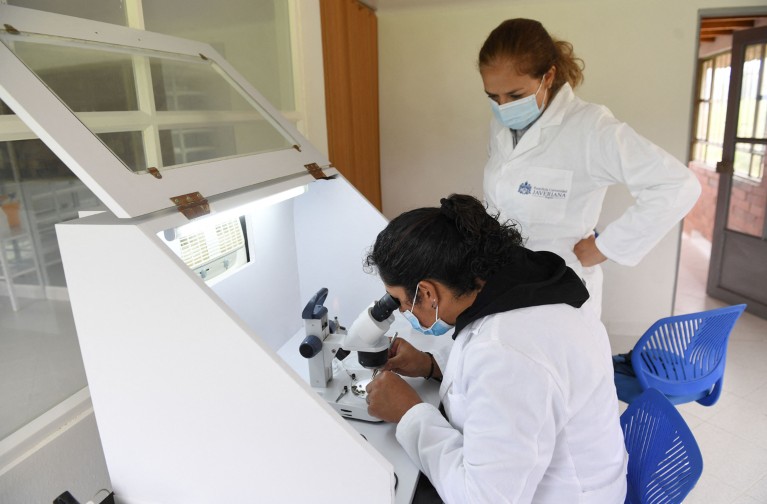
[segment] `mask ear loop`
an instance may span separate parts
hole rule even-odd
[[[432,299],[431,308],[435,309],[435,325],[438,320],[439,320],[438,305],[437,301],[436,299]],[[410,311],[412,312],[416,303],[418,292],[420,285],[420,281],[417,285],[414,296]]]
[[[541,108],[542,112],[546,108],[548,104],[546,98],[547,98],[547,94],[548,88],[549,90],[551,86],[544,88],[544,92],[543,103]],[[546,78],[546,75],[553,69],[557,69],[555,68],[557,67],[553,66],[543,75],[541,83],[541,86]],[[552,79],[552,86],[553,84],[553,77]]]
[[[419,282],[416,287],[415,292],[413,297],[413,301],[411,305],[411,310],[410,308],[411,313],[413,312],[417,299],[418,291],[420,286],[420,282]]]

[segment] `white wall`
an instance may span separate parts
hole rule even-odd
[[[697,43],[698,10],[742,6],[742,2],[725,0],[642,0],[633,2],[609,0],[548,0],[425,2],[421,8],[379,0],[379,21],[381,144],[383,211],[390,218],[412,207],[438,204],[439,198],[455,191],[482,197],[482,173],[487,151],[487,135],[490,111],[476,67],[477,54],[488,33],[504,19],[516,17],[538,18],[555,37],[569,41],[586,64],[584,85],[575,91],[585,100],[607,105],[617,117],[686,163]],[[611,333],[639,335],[653,320],[671,313],[678,251],[679,229],[673,231],[634,269],[606,263],[603,318]],[[611,188],[605,202],[601,225],[617,217],[633,200],[624,188]]]

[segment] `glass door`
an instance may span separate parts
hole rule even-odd
[[[716,168],[720,174],[710,270],[707,290],[710,295],[730,303],[748,303],[748,310],[763,317],[767,317],[767,247],[767,226],[765,222],[765,209],[767,205],[767,180],[765,176],[765,151],[767,144],[767,26],[735,33],[733,37],[732,60],[722,159]]]

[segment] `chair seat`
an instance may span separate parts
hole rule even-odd
[[[638,379],[634,377],[619,373],[614,373],[614,380],[619,400],[629,404],[640,395],[644,392]],[[675,405],[690,402],[698,401],[709,395],[710,391],[706,391],[693,394],[674,396],[664,394],[669,401]]]
[[[639,339],[629,353],[613,356],[614,378],[619,399],[629,404],[646,389],[658,389],[673,405],[694,401],[705,406],[712,406],[721,395],[728,340],[733,326],[747,305],[741,304],[696,313],[677,315],[660,319],[650,326]]]

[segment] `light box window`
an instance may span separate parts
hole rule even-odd
[[[203,223],[186,226],[165,233],[164,238],[171,248],[184,262],[191,269],[206,282],[237,269],[249,262],[249,253],[246,236],[244,217],[240,217],[220,222],[207,226]]]

